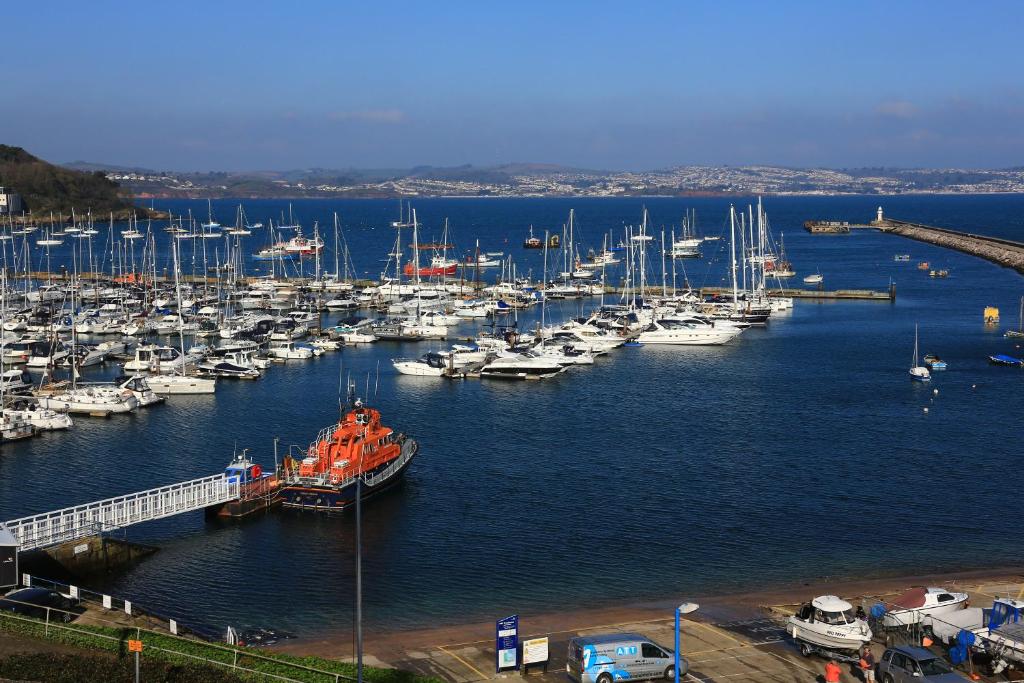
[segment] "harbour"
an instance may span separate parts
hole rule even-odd
[[[693,511],[720,494],[711,482],[726,471],[744,470],[757,506],[746,511],[770,519],[798,501],[783,492],[811,485],[813,474],[795,466],[806,457],[789,446],[798,439],[856,481],[859,462],[883,473],[898,466],[953,467],[963,439],[944,412],[979,421],[1019,399],[1008,376],[987,365],[986,355],[1013,349],[981,322],[981,309],[994,302],[1008,312],[1016,310],[1018,275],[970,257],[925,245],[912,256],[950,267],[955,291],[892,259],[892,240],[876,232],[858,233],[858,249],[793,238],[786,229],[786,245],[799,276],[817,267],[837,290],[895,280],[901,293],[891,309],[838,300],[828,307],[795,305],[792,311],[739,336],[738,344],[690,349],[684,355],[651,346],[623,350],[545,382],[521,386],[504,382],[452,383],[395,374],[390,361],[409,353],[407,343],[381,341],[271,368],[257,383],[221,383],[214,395],[171,397],[166,404],[100,423],[77,417],[73,429],[3,446],[3,520],[223,470],[237,448],[272,470],[275,437],[284,453],[290,444],[309,444],[312,430],[337,418],[338,372],[351,373],[365,396],[381,380],[372,404],[401,419],[401,428],[418,439],[423,449],[401,488],[367,505],[366,571],[378,578],[366,585],[371,633],[499,610],[499,602],[480,598],[487,586],[473,568],[499,558],[542,583],[513,581],[516,605],[551,608],[576,604],[587,595],[618,595],[621,602],[669,593],[676,580],[650,578],[650,557],[635,557],[597,587],[583,587],[575,558],[589,556],[586,544],[563,548],[543,542],[537,555],[525,541],[511,540],[507,549],[488,541],[487,524],[498,522],[486,503],[493,494],[506,496],[527,537],[545,538],[556,518],[536,512],[543,495],[521,497],[531,464],[578,424],[595,425],[601,440],[657,453],[658,475],[672,482],[686,464],[688,479],[701,483],[683,509]],[[270,596],[258,612],[237,601],[218,599],[219,576],[253,575],[272,582],[294,575],[305,581],[348,580],[352,519],[344,517],[328,521],[281,512],[228,523],[194,512],[131,528],[127,537],[161,549],[130,570],[105,577],[97,587],[213,630],[253,622],[310,637],[350,614],[344,603],[312,617],[288,614],[285,596]],[[716,512],[706,533],[686,525],[685,541],[703,558],[701,573],[686,572],[695,592],[775,581],[839,566],[809,520],[765,548],[789,558],[783,563],[758,555],[752,572],[729,561],[714,527],[744,525],[738,507]],[[649,419],[635,398],[664,391],[670,381],[672,406],[685,409],[698,396],[722,409],[736,405],[759,422],[762,435],[739,446],[762,453],[755,461],[729,452],[707,458],[717,442],[735,440],[736,416],[712,421],[686,411],[681,421],[639,440],[629,423],[606,418],[624,412],[634,420]],[[575,519],[574,509],[601,507],[601,488],[573,486],[590,468],[612,467],[615,448],[588,447],[587,462],[554,449],[559,485],[577,488],[573,501],[552,502],[557,515]],[[799,416],[813,406],[832,406],[832,386],[812,379],[815,367],[833,367],[838,356],[853,369],[838,408],[846,418],[835,425],[842,438],[773,416],[780,409]],[[886,379],[905,372],[914,328],[905,324],[908,314],[921,320],[924,351],[939,350],[953,368],[934,380],[938,398]],[[20,492],[18,470],[43,466],[53,447],[74,453],[82,468],[63,473],[61,489]],[[615,511],[612,523],[636,533],[655,515],[672,529],[674,498],[667,489],[645,505]],[[430,573],[437,553],[469,556],[463,568],[423,586],[387,571],[394,562],[412,563]],[[488,464],[482,473],[475,468],[526,414],[537,433],[520,440],[513,470]],[[929,561],[969,567],[984,543],[965,534],[946,549],[928,550]],[[856,536],[860,523],[887,529],[886,493],[868,493],[857,526],[833,517],[831,523]],[[486,203],[487,211],[544,210],[551,220],[564,220],[570,201]],[[815,209],[797,200],[775,200],[767,206],[774,225],[784,229]],[[548,320],[575,318],[599,305],[599,296],[549,301]],[[470,201],[417,202],[435,227],[446,213],[467,216],[484,209]],[[727,244],[684,266],[692,282],[699,264],[727,275]],[[457,500],[432,496],[450,476],[481,481]],[[420,349],[441,351],[481,327],[471,320],[453,329],[449,342],[419,341]],[[949,528],[920,507],[904,510],[915,525],[943,535]],[[580,222],[620,220],[614,202],[599,212],[580,204]],[[342,205],[349,216],[369,209],[386,220],[393,203]],[[840,563],[848,573],[871,572],[878,561],[854,556]],[[519,328],[529,331],[539,322],[539,307],[519,311]],[[892,419],[916,426],[903,437],[881,428]],[[921,554],[884,565],[908,570],[926,557]],[[128,452],[150,453],[128,470],[119,464]],[[454,535],[450,528],[478,515],[485,521]],[[647,488],[639,473],[620,482],[632,491]],[[907,452],[900,464],[863,453]],[[469,415],[481,439],[468,441],[462,436]],[[699,212],[728,211],[727,203],[707,201]],[[640,217],[638,202],[622,206],[623,214]],[[375,239],[384,251],[395,236],[387,232]],[[209,611],[190,606],[205,604],[222,616],[209,625]],[[1008,443],[991,446],[992,467]],[[324,313],[325,329],[346,313]],[[359,238],[372,246],[375,231],[367,227]],[[871,558],[902,542],[892,537]],[[394,534],[413,534],[403,542],[383,542]],[[189,425],[189,439],[179,438],[182,424]],[[652,212],[664,211],[659,202],[647,201]],[[101,367],[88,376],[109,376]],[[1004,294],[992,297],[994,281]],[[99,483],[89,473],[104,472]]]

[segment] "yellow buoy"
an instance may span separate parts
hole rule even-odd
[[[984,320],[986,324],[993,324],[998,323],[1000,318],[999,314],[999,310],[997,307],[989,306],[984,309]]]

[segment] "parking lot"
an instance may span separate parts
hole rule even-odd
[[[694,618],[683,621],[681,652],[692,663],[685,681],[707,683],[812,683],[823,680],[825,660],[815,656],[803,657],[785,633],[784,621],[795,605],[777,604],[731,611],[729,619],[718,618],[715,609],[701,610]],[[457,640],[454,636],[465,635],[474,630],[462,627],[381,639],[370,638],[366,651],[376,656],[367,661],[436,676],[453,683],[520,678],[524,673],[512,671],[495,672],[494,638]],[[604,614],[575,615],[576,625],[570,624],[572,616],[523,618],[520,628],[520,639],[542,636],[549,637],[549,661],[546,671],[531,671],[526,677],[540,681],[565,682],[567,643],[572,636],[610,632],[636,632],[669,649],[673,650],[674,628],[671,608],[633,614],[624,619],[600,618],[628,615]],[[994,597],[1020,594],[1024,584],[1009,581],[945,584],[970,593],[973,605],[989,604]],[[868,603],[896,595],[876,592],[843,596],[854,604]],[[853,665],[843,664],[842,682],[863,680]],[[886,647],[879,637],[873,647],[876,659],[880,659]],[[488,634],[488,625],[480,625],[474,632]],[[982,677],[983,681],[1006,680]],[[430,640],[431,633],[442,637]]]

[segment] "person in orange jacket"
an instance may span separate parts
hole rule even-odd
[[[840,683],[841,668],[833,658],[825,665],[825,683]]]
[[[859,661],[859,664],[865,683],[875,683],[875,659],[871,650],[870,645],[866,645]]]

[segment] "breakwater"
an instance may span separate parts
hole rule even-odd
[[[1024,274],[1024,243],[999,238],[947,229],[904,221],[885,218],[884,220],[872,222],[872,227],[877,227],[881,231],[955,250],[972,255],[977,256]]]

